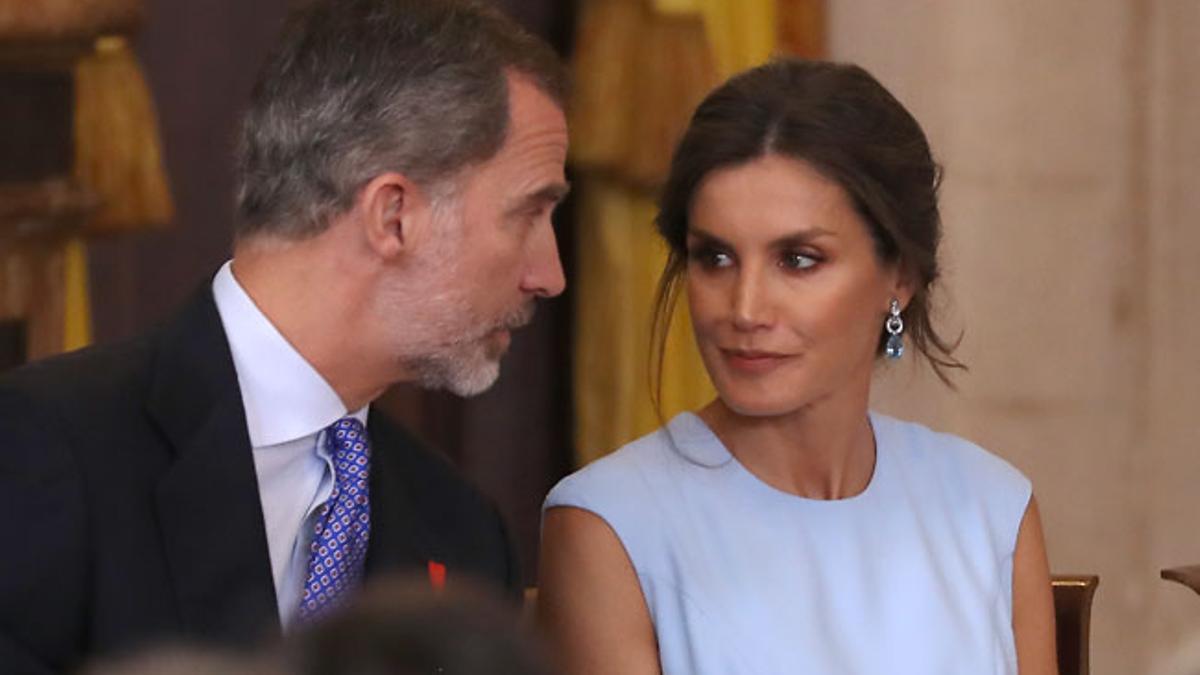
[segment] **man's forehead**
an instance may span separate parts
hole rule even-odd
[[[509,132],[510,137],[526,134],[556,134],[561,136],[561,143],[565,146],[567,139],[567,128],[565,112],[558,102],[538,86],[531,78],[511,70],[508,74],[509,110],[510,119]]]
[[[554,99],[541,90],[529,77],[511,71],[509,78],[510,121],[504,142],[493,156],[464,168],[455,176],[454,183],[468,194],[477,190],[503,194],[506,202],[538,200],[555,203],[562,200],[569,190],[564,173],[568,142],[565,115]]]
[[[509,66],[504,71],[510,99],[517,93],[536,93],[538,97],[548,102],[561,113],[565,115],[565,101],[563,101],[545,89],[538,79],[527,73]]]
[[[527,196],[544,190],[564,195],[566,191],[564,169],[567,156],[568,138],[565,114],[555,101],[527,78],[519,75],[510,77],[510,122],[505,141],[497,153],[480,167],[485,174],[501,174],[507,191]]]

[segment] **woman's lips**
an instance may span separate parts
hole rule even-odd
[[[749,374],[761,374],[771,371],[793,356],[774,352],[755,350],[731,349],[720,349],[721,354],[729,365],[735,370]]]

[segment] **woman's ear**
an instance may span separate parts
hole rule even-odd
[[[916,291],[917,286],[916,281],[917,275],[910,265],[899,262],[892,267],[891,278],[889,282],[891,294],[887,300],[889,305],[892,298],[898,299],[902,311],[906,309]]]

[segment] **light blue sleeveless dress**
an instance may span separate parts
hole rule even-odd
[[[858,496],[841,500],[810,500],[779,491],[760,481],[733,457],[699,417],[685,412],[665,426],[562,480],[547,497],[544,508],[570,506],[593,512],[609,524],[632,560],[655,628],[663,672],[668,675],[787,674],[987,675],[1017,673],[1012,621],[1012,561],[1018,529],[1031,495],[1030,481],[1005,461],[960,438],[874,413],[870,417],[877,447],[876,467],[868,487]]]

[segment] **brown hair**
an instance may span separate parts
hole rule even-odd
[[[523,74],[563,107],[567,94],[566,71],[552,49],[493,7],[478,0],[314,0],[290,14],[282,36],[259,75],[241,131],[236,158],[237,179],[236,234],[240,237],[264,232],[298,239],[324,231],[331,217],[348,210],[361,187],[381,173],[398,170],[421,184],[434,186],[469,165],[492,157],[502,145],[509,126],[507,69]]]
[[[940,273],[937,256],[941,227],[937,196],[941,175],[922,130],[910,113],[871,75],[856,65],[794,59],[783,59],[740,73],[709,94],[697,109],[674,154],[659,203],[656,227],[670,250],[659,284],[654,307],[652,392],[656,405],[659,401],[665,342],[685,271],[689,207],[702,180],[714,170],[738,165],[767,154],[776,154],[806,162],[843,188],[869,228],[880,261],[899,265],[914,281],[914,295],[904,311],[906,335],[944,383],[953,387],[948,371],[966,367],[951,354],[958,345],[939,336],[930,319],[929,294]],[[881,353],[887,336],[881,324],[879,348]]]

